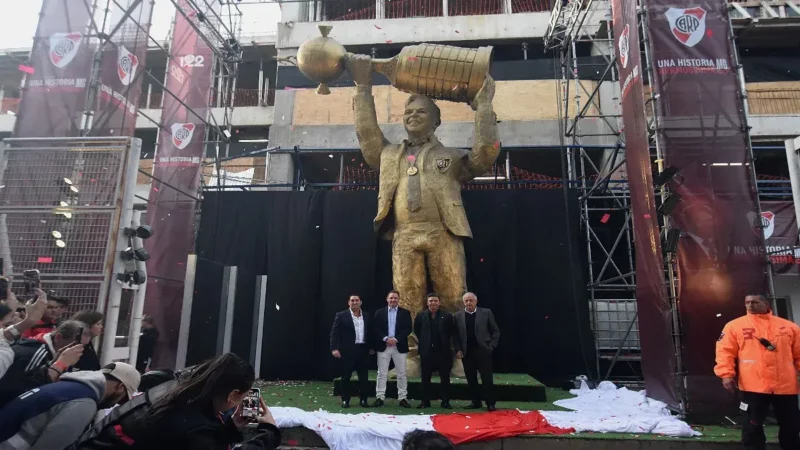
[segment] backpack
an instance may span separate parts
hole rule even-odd
[[[153,404],[161,398],[176,385],[177,381],[173,379],[157,386],[141,394],[135,396],[126,403],[111,410],[106,417],[87,430],[68,450],[100,450],[125,449],[130,448],[135,444],[135,440],[131,437],[131,431],[136,429],[138,420],[151,408]]]

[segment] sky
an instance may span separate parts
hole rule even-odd
[[[0,45],[0,49],[29,48],[32,44],[32,39],[35,32],[42,0],[0,0]],[[249,5],[239,6],[243,13],[243,36],[252,35],[258,32],[265,34],[274,33],[280,17],[280,10],[277,4]],[[174,6],[170,0],[155,0],[151,35],[160,41],[166,38],[174,13]],[[105,1],[101,0],[101,5],[105,5]]]

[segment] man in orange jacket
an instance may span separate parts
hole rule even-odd
[[[737,386],[735,381],[738,377],[738,387],[741,392],[741,408],[744,418],[742,441],[746,449],[765,449],[766,443],[763,425],[770,404],[772,404],[779,426],[779,442],[782,449],[800,449],[800,411],[798,407],[800,360],[800,328],[794,323],[773,315],[766,299],[761,295],[749,295],[744,298],[747,314],[726,324],[716,344],[716,359],[715,374],[721,378],[725,389],[734,394]]]

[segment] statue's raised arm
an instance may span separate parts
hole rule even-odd
[[[470,104],[475,112],[475,126],[472,150],[469,155],[461,181],[466,182],[484,174],[491,169],[500,151],[496,115],[493,109],[492,102],[495,92],[495,81],[487,74],[483,84],[475,98]]]
[[[382,132],[378,124],[373,95],[371,81],[373,71],[371,58],[366,55],[359,55],[348,53],[345,66],[356,84],[356,91],[353,100],[356,133],[364,159],[374,170],[380,170],[380,155],[384,147],[389,144]]]

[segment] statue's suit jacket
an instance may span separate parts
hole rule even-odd
[[[422,168],[419,176],[425,176],[428,186],[434,188],[427,191],[433,192],[444,225],[453,235],[472,238],[472,234],[464,209],[461,196],[461,185],[476,177],[485,174],[492,166],[499,153],[499,143],[497,133],[496,117],[490,105],[481,105],[476,112],[476,124],[473,151],[445,147],[434,137],[420,152],[417,167]],[[365,160],[373,169],[379,171],[378,213],[374,220],[375,230],[379,230],[391,211],[401,172],[408,168],[405,158],[407,143],[393,144],[387,141],[378,125],[373,96],[369,86],[357,86],[353,101],[357,137]]]

